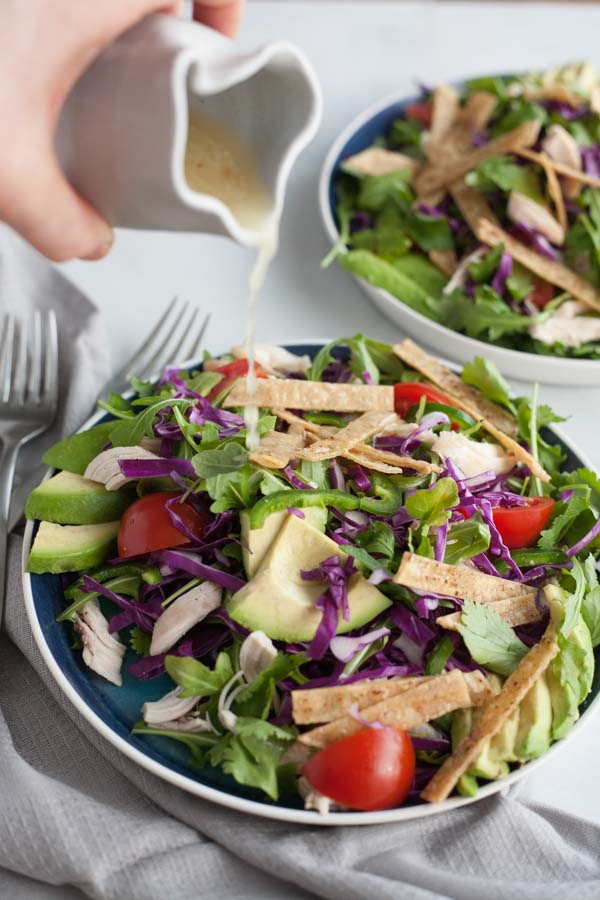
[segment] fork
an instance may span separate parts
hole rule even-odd
[[[182,368],[197,361],[202,341],[210,320],[210,313],[201,319],[200,310],[182,301],[176,296],[167,307],[145,341],[129,360],[103,387],[99,394],[98,400],[112,392],[122,393],[129,388],[130,379],[134,376],[142,380],[149,380],[159,375],[161,370],[167,363],[174,362]]]
[[[11,490],[17,457],[21,447],[50,426],[55,417],[58,404],[58,342],[56,316],[52,310],[43,314],[39,312],[34,313],[30,326],[10,315],[4,315],[0,336],[0,440],[2,447],[0,454],[0,625],[2,621],[5,592],[8,525]]]
[[[210,313],[202,318],[200,310],[182,301],[175,297],[168,305],[140,347],[127,362],[100,390],[90,413],[94,411],[97,400],[107,397],[111,392],[122,393],[128,389],[131,377],[135,376],[141,380],[152,380],[157,377],[166,364],[174,361],[181,369],[197,361],[203,338],[210,320]],[[45,467],[40,466],[30,473],[15,490],[12,501],[9,525],[9,532],[17,524],[23,512],[27,496],[43,477]]]

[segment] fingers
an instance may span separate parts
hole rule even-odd
[[[217,30],[229,37],[234,37],[238,32],[243,12],[245,0],[195,0],[194,7],[194,18],[201,23]]]
[[[53,261],[60,262],[74,258],[99,259],[106,255],[112,245],[114,237],[111,227],[70,185],[61,171],[55,158],[51,153],[36,158],[30,172],[21,167],[19,176],[12,179],[10,195],[4,197],[0,207],[0,217],[23,236],[31,245]]]

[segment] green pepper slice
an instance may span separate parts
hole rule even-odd
[[[388,477],[376,472],[371,472],[369,475],[375,497],[364,496],[360,501],[360,509],[372,513],[385,516],[390,516],[397,512],[403,506],[403,490]]]
[[[342,510],[349,510],[358,508],[359,504],[358,498],[339,490],[313,490],[293,489],[274,492],[262,498],[253,507],[250,514],[250,526],[251,530],[260,528],[270,514],[280,511],[288,507],[294,507],[301,508],[319,506],[332,506]]]

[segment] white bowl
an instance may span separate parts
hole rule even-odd
[[[413,337],[433,350],[460,363],[468,362],[476,355],[482,355],[493,361],[506,376],[521,380],[563,385],[600,386],[600,360],[581,360],[539,355],[504,348],[466,336],[433,321],[410,308],[388,292],[372,285],[357,276],[352,276],[373,304],[389,319]],[[339,236],[332,206],[332,182],[340,160],[371,145],[375,133],[382,133],[384,123],[401,114],[405,106],[417,98],[394,94],[374,103],[356,117],[341,133],[331,147],[324,161],[319,180],[319,201],[324,227],[333,245]]]

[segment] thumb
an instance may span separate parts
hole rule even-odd
[[[1,217],[35,248],[51,260],[59,262],[75,258],[100,259],[109,251],[114,239],[112,228],[86,200],[77,194],[64,175],[53,152],[51,151],[41,155],[37,154],[31,165],[25,168],[21,165],[19,175],[12,179],[10,195],[4,198],[0,212]]]
[[[245,0],[194,0],[194,18],[201,23],[221,32],[227,36],[233,37],[237,34],[242,16]]]

